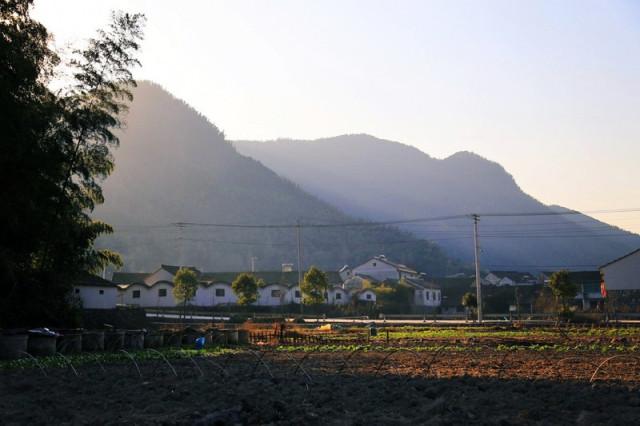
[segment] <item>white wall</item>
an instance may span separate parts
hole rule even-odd
[[[342,305],[349,303],[350,298],[348,293],[343,289],[338,287],[328,289],[328,299],[327,304]]]
[[[357,299],[358,297],[358,300],[370,302],[374,302],[376,301],[376,297],[375,293],[371,290],[367,289],[358,294]]]
[[[83,308],[94,309],[110,309],[115,308],[118,301],[118,291],[117,287],[87,286],[74,286],[73,294],[81,299]]]
[[[636,252],[616,262],[601,268],[601,272],[603,272],[607,290],[640,290],[640,252]]]
[[[259,289],[259,295],[258,300],[256,304],[262,306],[276,306],[285,304],[287,299],[288,291],[289,290],[287,286],[276,284],[271,284]],[[272,291],[278,291],[280,295],[276,296],[272,296]]]
[[[423,292],[424,294],[424,304],[425,306],[434,307],[440,306],[441,302],[441,291],[438,289],[427,289]]]
[[[197,306],[212,306],[230,304],[236,304],[238,300],[237,297],[233,291],[231,285],[226,283],[215,283],[208,286],[200,285],[196,291],[196,295],[192,303]],[[218,291],[224,292],[224,295],[217,295]]]
[[[141,284],[135,284],[131,285],[126,289],[121,292],[120,303],[135,305],[138,305],[142,307],[175,307],[177,304],[172,292],[172,284],[165,282],[160,282],[151,287]],[[160,289],[166,290],[166,296],[161,297],[159,294]],[[133,296],[135,291],[140,291],[140,298],[134,298]]]
[[[352,277],[353,275],[352,269],[348,268],[344,270],[339,272],[339,275],[342,281],[344,281]]]
[[[296,304],[300,304],[302,300],[302,292],[299,286],[295,285],[288,289],[285,301],[286,304],[294,303]],[[296,292],[298,292],[299,296],[297,298],[296,296]]]
[[[353,274],[361,274],[371,276],[377,280],[382,281],[386,279],[399,280],[400,276],[396,268],[378,259],[370,259],[370,260],[357,267],[353,268]]]

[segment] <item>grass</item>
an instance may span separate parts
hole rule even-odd
[[[408,347],[386,346],[371,344],[335,345],[328,344],[326,345],[286,345],[278,346],[276,350],[284,352],[350,352],[359,351],[368,352],[373,351],[392,352],[401,351],[428,352],[435,352],[440,350],[448,352],[468,352],[470,351],[479,352],[488,348],[480,346],[450,345],[420,345]],[[598,344],[592,344],[588,345],[580,344],[575,345],[555,344],[541,344],[537,345],[524,346],[516,345],[499,345],[492,349],[497,352],[516,351],[524,351],[539,352],[546,351],[558,353],[576,352],[587,353],[633,353],[640,350],[640,345],[635,345],[629,346],[609,344],[604,345]]]
[[[66,355],[66,358],[75,366],[90,364],[94,364],[98,362],[105,364],[126,363],[130,362],[129,356],[122,352],[99,352],[97,353],[86,353]],[[239,352],[239,349],[232,349],[214,346],[203,350],[187,349],[175,349],[167,348],[158,350],[162,355],[171,360],[176,359],[185,359],[196,355],[201,356],[220,356],[226,354]],[[20,359],[0,361],[0,370],[9,370],[33,368],[37,368],[36,362],[30,358],[20,358]],[[37,360],[44,368],[58,368],[67,366],[65,358],[56,355],[47,357],[38,357]],[[141,351],[128,351],[129,354],[133,356],[136,361],[143,361],[158,360],[162,358],[158,353],[146,350]]]

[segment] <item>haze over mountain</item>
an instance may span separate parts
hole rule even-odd
[[[206,270],[248,270],[253,256],[257,269],[279,269],[282,263],[296,263],[296,231],[290,228],[247,229],[206,226],[174,226],[175,222],[192,222],[213,224],[295,224],[298,219],[304,224],[315,223],[350,223],[357,220],[301,189],[297,185],[278,175],[255,160],[241,155],[225,140],[222,132],[196,111],[155,84],[142,81],[134,93],[135,97],[126,119],[127,127],[121,133],[121,147],[115,151],[115,171],[103,184],[105,202],[93,215],[114,225],[117,233],[101,240],[100,244],[117,250],[123,254],[126,270],[135,271],[151,270],[161,263],[194,265]],[[317,265],[321,267],[335,269],[346,263],[352,264],[381,253],[433,275],[441,275],[454,269],[452,261],[435,245],[393,228],[357,226],[344,228],[303,228],[303,266]]]
[[[547,214],[562,208],[547,206],[522,191],[508,172],[501,166],[470,152],[459,152],[445,159],[435,159],[414,147],[361,134],[307,141],[281,140],[262,142],[238,141],[233,143],[240,153],[253,157],[280,175],[297,183],[305,190],[349,214],[373,220],[410,219],[476,213],[513,213],[528,212]],[[558,216],[488,217],[481,218],[480,231],[483,265],[496,269],[546,269],[565,266],[574,269],[593,268],[640,246],[640,237],[582,215]],[[402,225],[417,236],[434,240],[444,247],[450,255],[468,261],[472,259],[472,224],[470,218]]]

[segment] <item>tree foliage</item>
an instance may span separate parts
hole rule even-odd
[[[466,292],[463,296],[461,302],[462,305],[468,309],[472,310],[472,311],[476,309],[477,307],[477,299],[476,295],[470,292]]]
[[[254,275],[247,273],[240,273],[232,283],[232,288],[238,299],[238,303],[241,305],[249,305],[257,301],[258,297],[258,288],[259,286],[258,281]],[[259,280],[263,283],[265,281]]]
[[[173,294],[176,300],[186,306],[187,303],[195,297],[199,283],[196,272],[191,269],[185,268],[180,268],[177,272],[174,278]]]
[[[573,298],[577,294],[578,288],[576,284],[572,282],[569,272],[565,270],[561,270],[553,273],[550,278],[549,286],[556,300],[560,302],[560,307],[562,312],[568,312],[568,299]]]
[[[397,312],[401,312],[405,313],[410,311],[414,295],[414,289],[403,281],[400,281],[394,284],[384,283],[372,287],[376,295],[376,303],[382,307],[386,313]]]
[[[0,3],[0,128],[2,152],[0,156],[0,177],[3,190],[3,207],[0,212],[0,290],[4,296],[0,299],[0,325],[56,324],[68,320],[68,295],[73,283],[84,271],[97,272],[109,264],[121,265],[121,258],[113,251],[96,249],[93,244],[98,236],[112,232],[110,225],[91,219],[90,212],[103,201],[100,183],[113,169],[111,149],[119,144],[112,130],[121,126],[120,117],[131,97],[129,89],[135,85],[130,69],[138,63],[135,56],[142,33],[143,16],[138,14],[114,13],[111,25],[89,41],[84,49],[75,50],[71,58],[65,62],[49,47],[50,36],[46,28],[30,17],[31,0],[5,0]],[[65,65],[70,72],[70,84],[55,92],[50,89],[59,64]]]
[[[301,284],[301,289],[303,297],[303,304],[320,304],[326,301],[325,295],[328,289],[328,280],[326,274],[315,266],[311,266],[309,270],[305,273],[303,281]]]

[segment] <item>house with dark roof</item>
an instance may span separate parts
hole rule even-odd
[[[73,283],[73,296],[80,300],[83,308],[90,309],[111,309],[115,308],[118,302],[118,288],[116,284],[111,281],[102,278],[96,275],[88,273],[84,273]]]
[[[534,275],[527,272],[513,271],[489,271],[482,279],[482,285],[507,286],[525,286],[538,284],[538,279]]]
[[[350,290],[363,288],[363,283],[367,281],[371,283],[390,282],[403,282],[410,286],[414,292],[413,305],[420,307],[438,307],[441,303],[441,292],[438,285],[428,280],[425,274],[418,273],[417,271],[403,264],[391,260],[382,255],[372,257],[372,258],[360,265],[352,269],[345,265],[339,272],[341,277],[347,277],[342,284],[344,288]]]
[[[433,282],[428,281],[423,277],[418,278],[405,278],[401,281],[414,288],[414,298],[413,303],[415,306],[422,307],[435,308],[440,306],[442,302],[442,294],[440,286]]]
[[[379,281],[383,281],[389,279],[398,281],[403,278],[418,278],[419,276],[418,272],[405,265],[391,261],[383,255],[373,257],[367,261],[351,270],[351,275],[367,276]]]
[[[112,279],[118,284],[119,292],[119,303],[144,307],[171,307],[176,306],[177,302],[173,296],[173,279],[181,266],[167,265],[162,266],[152,273],[137,273],[115,272]],[[297,304],[301,303],[302,296],[298,281],[299,277],[297,271],[287,270],[280,271],[259,271],[252,274],[264,284],[259,289],[259,295],[256,305],[267,306],[276,306],[293,303]],[[232,283],[241,272],[203,272],[192,266],[185,267],[192,270],[198,275],[199,285],[194,298],[190,303],[196,306],[212,306],[236,304],[238,299],[232,289]],[[326,271],[330,289],[327,293],[327,303],[338,304],[348,303],[353,294],[342,289],[342,281],[337,271]],[[375,294],[358,289],[356,298],[375,302]]]
[[[600,272],[602,272],[607,291],[640,291],[640,248],[611,261],[599,267]]]

